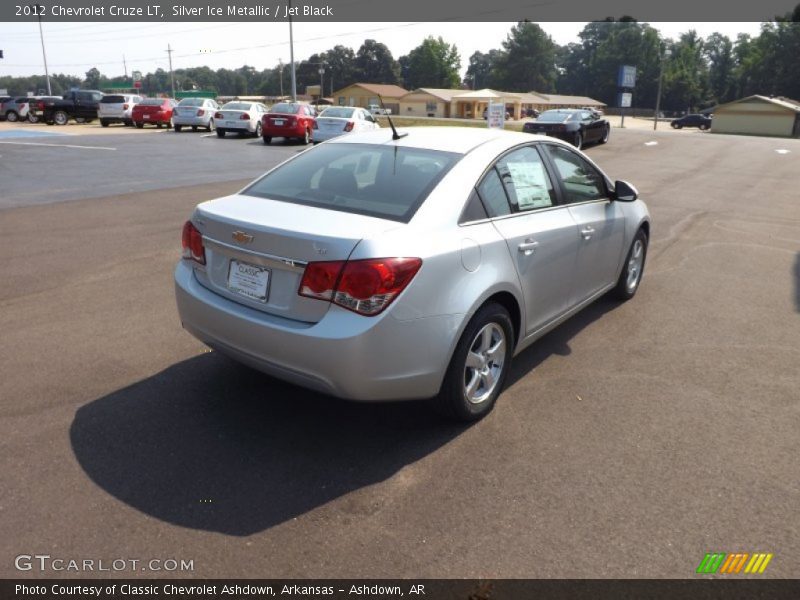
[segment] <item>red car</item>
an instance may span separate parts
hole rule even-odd
[[[294,138],[301,140],[305,144],[311,143],[315,116],[314,108],[310,105],[297,103],[277,103],[262,118],[262,136],[265,144],[270,144],[273,137],[282,137],[287,140]]]
[[[154,124],[159,128],[163,127],[172,128],[172,120],[173,110],[177,103],[174,99],[168,98],[146,98],[132,108],[132,120],[137,128],[143,128],[146,123]]]

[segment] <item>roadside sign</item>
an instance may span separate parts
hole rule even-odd
[[[635,66],[623,65],[619,67],[618,78],[618,87],[623,88],[634,88],[636,81],[636,74],[637,70]]]
[[[140,89],[142,86],[142,82],[140,81],[134,81],[133,83],[133,87],[137,89]]]
[[[504,128],[505,112],[505,104],[501,103],[489,103],[487,110],[487,123],[489,128],[497,128],[502,129]]]
[[[139,82],[141,82],[142,78],[142,74],[141,71],[135,70],[133,71],[132,72],[132,78],[134,83]]]
[[[632,93],[620,93],[618,100],[619,107],[623,108],[627,108],[632,106]]]

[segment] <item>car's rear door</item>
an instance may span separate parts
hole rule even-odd
[[[558,205],[556,193],[536,144],[515,149],[501,157],[482,179],[477,188],[485,207],[495,226],[505,240],[518,274],[525,305],[525,335],[532,334],[568,310],[579,237],[575,223],[567,207]]]
[[[623,249],[625,230],[624,214],[618,202],[611,201],[610,193],[604,176],[577,152],[563,145],[547,143],[541,146],[547,151],[552,165],[557,185],[561,187],[561,195],[568,211],[577,225],[579,245],[574,273],[574,284],[570,294],[570,303],[575,305],[592,296],[615,280]]]

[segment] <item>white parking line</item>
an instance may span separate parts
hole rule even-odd
[[[645,144],[643,145],[647,146],[651,146],[658,145],[658,142],[656,141],[651,141],[643,143]]]
[[[776,149],[775,152],[779,154],[788,154],[790,151],[791,150],[783,149]]]
[[[0,141],[0,144],[20,145],[35,146],[57,147],[68,148],[88,149],[93,150],[109,150],[114,151],[118,148],[109,147],[87,146],[78,145],[60,144],[39,143],[33,142]]]

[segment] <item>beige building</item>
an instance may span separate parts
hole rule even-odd
[[[716,133],[743,134],[788,137],[800,137],[800,103],[791,100],[780,98],[771,98],[758,95],[754,95],[715,107],[714,111],[711,132]]]
[[[394,115],[400,111],[400,98],[406,95],[409,91],[399,86],[387,84],[355,83],[332,93],[332,97],[335,105],[344,106],[356,106],[365,108],[373,104],[380,105],[379,96],[382,97],[385,107],[391,110]]]
[[[549,94],[534,92],[530,92],[527,96],[533,104],[531,107],[541,111],[565,108],[579,108],[588,107],[600,109],[607,105],[590,97],[569,95]]]
[[[400,110],[398,114],[402,116],[415,117],[436,117],[445,118],[451,116],[452,98],[465,90],[453,89],[423,88],[418,88],[404,95],[400,100]]]

